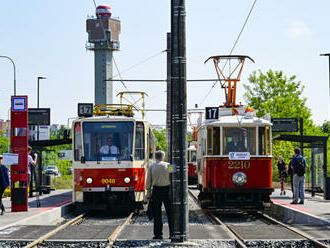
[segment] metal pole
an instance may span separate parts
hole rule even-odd
[[[40,77],[40,75],[37,79],[37,107],[39,110],[39,83],[40,79],[46,79],[46,77]],[[37,127],[37,140],[39,140],[39,124]]]
[[[16,96],[16,67],[14,62],[10,57],[6,56],[2,56],[0,55],[1,58],[5,58],[11,61],[13,65],[14,73],[14,96]]]
[[[329,64],[328,62],[329,70],[329,104],[330,102],[330,53],[326,53],[328,54],[320,54],[320,56],[327,56],[329,59]],[[329,110],[329,121],[330,119],[330,108]]]
[[[188,206],[187,201],[188,193],[187,188],[188,186],[187,181],[188,177],[187,173],[186,154],[187,109],[186,94],[186,53],[185,20],[185,0],[172,0],[171,3],[171,61],[171,76],[172,100],[172,104],[171,108],[173,125],[172,134],[172,162],[175,169],[172,182],[173,198],[172,206],[173,206],[173,235],[171,238],[171,242],[183,242],[187,240],[188,224]]]
[[[172,101],[171,78],[171,33],[167,33],[167,109],[166,114],[167,114],[166,118],[167,142],[167,152],[168,162],[172,163],[172,113],[171,109]]]

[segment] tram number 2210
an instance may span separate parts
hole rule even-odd
[[[249,169],[250,167],[250,161],[228,161],[228,169]]]

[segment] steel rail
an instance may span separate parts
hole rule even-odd
[[[257,213],[262,216],[264,218],[272,222],[282,226],[291,231],[299,235],[312,242],[316,247],[323,248],[329,248],[330,246],[322,243],[314,238],[312,237],[308,234],[302,231],[290,226],[283,223],[279,221],[264,213],[260,212]]]
[[[134,212],[132,212],[127,218],[125,222],[117,227],[114,231],[109,237],[108,239],[109,245],[106,247],[110,248],[113,247],[114,244],[118,236],[125,226],[129,224],[131,222],[134,215]]]
[[[87,213],[84,213],[58,227],[44,235],[39,238],[31,243],[25,246],[25,248],[30,248],[34,247],[43,242],[50,237],[57,233],[58,231],[62,230],[68,226],[71,225],[75,224],[81,221],[82,219],[86,214]]]
[[[247,247],[244,242],[242,237],[235,231],[231,228],[225,224],[217,217],[212,213],[209,211],[204,210],[206,209],[202,209],[203,213],[205,214],[213,220],[218,224],[222,226],[225,231],[232,237],[240,248],[247,248]],[[198,206],[200,206],[200,203],[196,196],[190,191],[192,190],[188,190],[189,193]]]

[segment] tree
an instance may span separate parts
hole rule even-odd
[[[302,117],[304,121],[304,134],[310,134],[315,132],[317,128],[315,127],[311,118],[311,110],[306,105],[307,98],[302,96],[304,86],[302,86],[300,81],[296,81],[296,77],[295,75],[288,77],[284,75],[282,71],[274,71],[270,70],[264,74],[259,70],[258,72],[254,71],[248,78],[250,85],[244,85],[246,92],[244,95],[245,100],[247,101],[248,105],[258,110],[257,115],[259,117],[263,116],[267,113],[270,113],[273,118],[298,118]]]
[[[154,133],[154,134],[157,141],[156,146],[158,146],[161,150],[166,152],[167,151],[166,142],[166,129],[163,129],[159,131],[154,129],[154,130],[151,131]]]

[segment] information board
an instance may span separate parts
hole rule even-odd
[[[29,108],[28,111],[28,125],[50,125],[50,108]]]
[[[272,118],[271,121],[273,125],[272,130],[274,132],[297,132],[298,130],[298,118]]]

